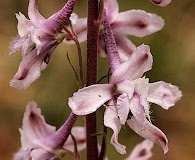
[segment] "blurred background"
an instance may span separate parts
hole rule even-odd
[[[134,0],[119,0],[120,11],[124,11],[130,9],[143,9],[148,12],[155,13],[161,16],[165,19],[165,25],[162,30],[152,35],[143,38],[129,37],[137,46],[143,43],[150,45],[154,60],[153,69],[147,73],[147,77],[149,77],[151,82],[162,80],[173,84],[179,86],[183,93],[182,99],[173,107],[166,111],[156,105],[151,106],[152,111],[153,123],[161,129],[167,136],[169,140],[169,152],[164,156],[161,148],[155,145],[153,149],[154,156],[150,160],[194,160],[195,156],[195,78],[195,0],[173,0],[171,4],[164,8],[153,5],[149,0],[140,1]],[[26,105],[30,100],[35,100],[40,108],[47,122],[58,127],[64,122],[70,112],[70,110],[67,104],[67,100],[77,88],[73,73],[67,61],[66,52],[68,51],[73,64],[77,67],[77,60],[76,49],[74,45],[69,46],[62,44],[57,48],[46,70],[42,72],[41,77],[26,90],[18,90],[9,86],[9,82],[17,71],[21,58],[20,53],[13,56],[9,56],[9,44],[13,37],[17,36],[17,21],[14,14],[20,12],[27,16],[27,12],[28,0],[22,0],[18,1],[10,0],[0,1],[0,96],[0,160],[8,160],[12,159],[13,155],[20,147],[20,137],[18,129],[22,124],[22,120]],[[46,17],[50,16],[61,8],[66,1],[64,0],[40,0],[39,5],[40,12]],[[129,153],[135,145],[143,140],[126,126],[125,126],[120,134],[120,142],[127,146],[127,153]],[[110,160],[119,159],[124,159],[127,155],[120,156],[109,143],[110,136],[112,132],[109,129],[108,136],[108,156]],[[86,2],[83,0],[78,1],[74,11],[81,17],[86,17]],[[107,60],[99,57],[99,78],[107,73]],[[76,123],[76,125],[83,125],[83,119],[81,116]],[[102,110],[98,111],[98,121],[102,121]],[[82,44],[84,56],[86,51],[86,43]],[[101,125],[98,127],[101,132]],[[81,156],[85,156],[84,151]]]

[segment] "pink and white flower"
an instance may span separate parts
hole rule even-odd
[[[108,105],[107,106],[104,115],[104,125],[112,129],[114,133],[111,138],[111,142],[119,153],[123,154],[126,153],[125,146],[118,142],[118,135],[122,126],[127,123],[131,129],[141,136],[152,141],[156,143],[162,147],[165,154],[168,150],[168,146],[167,148],[168,141],[165,135],[162,131],[152,124],[150,119],[149,110],[150,107],[149,102],[155,103],[166,109],[174,105],[177,100],[181,98],[181,93],[177,87],[167,83],[163,82],[149,83],[149,80],[142,75],[151,69],[153,60],[150,51],[149,46],[145,45],[141,45],[134,51],[128,60],[120,65],[114,72],[111,77],[109,84],[97,84],[89,86],[79,90],[69,99],[69,105],[73,112],[78,115],[84,115],[89,114],[95,111],[104,104]]]
[[[128,35],[132,35],[138,37],[143,37],[151,34],[160,30],[161,30],[164,25],[164,20],[160,17],[155,14],[149,13],[143,10],[130,10],[123,12],[119,12],[119,8],[118,4],[116,0],[105,0],[104,3],[104,8],[106,11],[106,15],[112,29],[113,34],[115,38],[116,42],[119,52],[120,56],[123,61],[126,61],[132,53],[136,50],[136,46],[125,36]],[[85,18],[79,18],[74,26],[73,24],[73,26],[76,33],[80,42],[86,41],[87,37],[87,19]],[[99,54],[106,57],[104,40],[104,35],[103,30],[100,31],[99,42]],[[64,39],[65,44],[66,43],[70,43],[72,41]]]
[[[38,108],[36,103],[32,101],[28,103],[26,108],[26,112],[24,113],[23,124],[22,128],[19,129],[21,136],[21,147],[19,151],[14,155],[14,160],[27,160],[31,159],[36,160],[41,160],[46,159],[51,160],[55,158],[57,158],[57,150],[59,149],[65,153],[68,154],[74,154],[74,144],[72,139],[70,135],[69,137],[65,143],[64,143],[63,139],[57,138],[56,133],[58,132],[58,135],[63,134],[63,131],[57,131],[55,127],[50,125],[46,123],[44,118],[41,114],[41,110]],[[85,128],[83,127],[73,127],[71,132],[72,134],[76,139],[78,150],[79,151],[83,150],[85,147],[86,143]],[[59,144],[63,144],[60,147]]]
[[[15,15],[18,20],[18,27],[17,25],[19,35],[13,40],[10,46],[10,56],[16,52],[20,49],[22,50],[22,61],[19,66],[19,68],[13,79],[10,81],[10,85],[19,89],[25,89],[29,86],[36,80],[40,77],[41,71],[45,69],[51,57],[54,50],[64,39],[65,35],[62,31],[62,25],[67,25],[73,9],[76,0],[69,0],[62,9],[47,19],[46,19],[39,13],[38,8],[38,0],[30,0],[28,9],[28,13],[29,19],[28,19],[21,13]]]

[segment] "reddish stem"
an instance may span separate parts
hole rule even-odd
[[[97,23],[98,15],[98,0],[88,0],[88,20],[87,29],[88,27],[87,34],[87,77],[86,82],[87,86],[91,85],[96,83],[97,79],[97,54],[98,50],[97,48],[98,44],[99,30],[99,23]],[[97,139],[97,138],[98,137],[94,136],[97,132],[96,125],[96,113],[93,113],[86,116],[87,144],[87,160],[97,160],[98,158]]]

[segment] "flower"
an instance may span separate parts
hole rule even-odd
[[[149,112],[149,101],[160,105],[164,108],[167,109],[175,104],[176,101],[181,98],[181,93],[177,87],[167,83],[163,82],[149,83],[147,78],[143,77],[142,78],[143,74],[151,69],[153,60],[150,51],[149,46],[145,45],[141,45],[135,50],[127,61],[123,63],[115,70],[110,79],[110,83],[106,84],[97,84],[86,87],[77,91],[69,100],[69,105],[73,112],[78,115],[84,115],[89,114],[95,111],[104,104],[108,102],[104,115],[104,125],[112,129],[114,133],[112,134],[111,142],[119,153],[123,154],[126,153],[125,146],[120,144],[118,141],[118,135],[123,124],[127,123],[131,129],[141,136],[152,141],[156,143],[162,147],[165,154],[168,150],[168,146],[167,148],[168,141],[164,133],[159,129],[152,124],[150,119]]]
[[[136,145],[131,153],[125,160],[147,160],[152,157],[152,154],[151,149],[152,149],[154,145],[152,141],[148,140],[144,140],[144,141]]]
[[[40,77],[41,71],[45,69],[51,57],[54,50],[63,40],[65,35],[62,31],[62,25],[67,25],[69,17],[70,17],[76,0],[69,0],[63,8],[59,11],[47,19],[46,19],[39,13],[38,8],[38,0],[30,0],[28,9],[28,13],[29,19],[28,19],[21,13],[15,15],[18,20],[18,27],[17,25],[19,35],[13,40],[10,46],[10,56],[16,52],[21,48],[22,52],[22,60],[19,66],[19,68],[13,79],[10,81],[10,85],[19,89],[25,89],[29,86],[36,80]]]
[[[19,129],[21,136],[21,147],[19,151],[14,155],[14,160],[28,160],[31,158],[34,160],[46,160],[44,159],[52,160],[56,157],[58,156],[58,150],[62,151],[67,154],[74,153],[74,144],[70,136],[69,137],[65,143],[64,143],[63,139],[57,138],[57,135],[55,138],[55,133],[57,133],[56,128],[46,123],[44,118],[41,114],[41,109],[37,108],[37,104],[33,101],[32,101],[27,104],[25,114],[24,112],[23,124],[22,128]],[[77,143],[79,152],[85,148],[85,131],[84,127],[73,127],[72,130],[72,135],[75,136]],[[62,142],[62,146],[57,145]],[[59,131],[62,132],[64,131]]]
[[[164,25],[164,20],[160,17],[155,14],[147,13],[146,11],[142,10],[130,10],[123,12],[119,12],[119,8],[118,4],[116,0],[105,0],[104,3],[104,8],[106,11],[107,18],[109,22],[112,29],[121,58],[124,61],[126,61],[132,53],[134,50],[135,52],[136,46],[125,36],[127,35],[131,35],[139,37],[143,37],[147,35],[149,35],[160,30],[161,30]],[[81,18],[76,21],[78,22],[73,26],[73,27],[77,35],[80,42],[86,41],[87,37],[87,19],[85,18]],[[104,35],[103,30],[100,31],[99,42],[99,52],[102,56],[106,56],[105,49],[104,39]],[[64,42],[66,43],[70,43],[70,39],[66,40],[65,38]]]

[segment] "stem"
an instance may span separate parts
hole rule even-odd
[[[97,79],[97,54],[98,50],[97,48],[98,44],[99,30],[99,23],[97,23],[98,15],[99,15],[98,8],[98,0],[88,0],[88,10],[87,35],[87,74],[86,85],[88,86],[96,83]],[[96,112],[93,113],[86,116],[86,126],[87,150],[87,160],[98,160],[97,138],[97,136],[92,136],[95,135],[97,133],[96,122]]]

